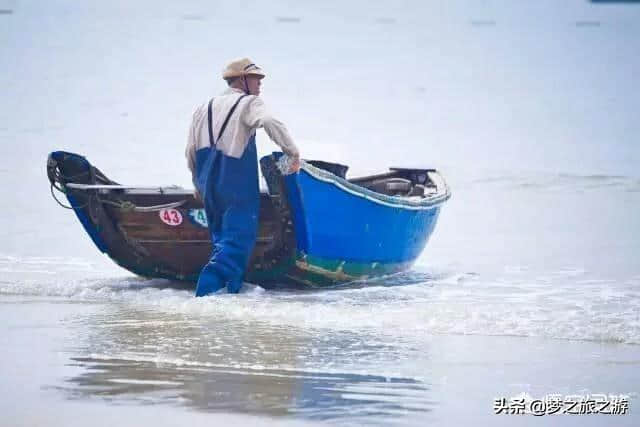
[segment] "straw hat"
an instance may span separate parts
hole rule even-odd
[[[223,79],[226,79],[251,75],[259,76],[260,78],[264,78],[265,74],[261,68],[254,63],[248,58],[241,58],[233,61],[226,65],[226,66],[223,70],[222,75]]]

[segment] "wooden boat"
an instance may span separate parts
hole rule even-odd
[[[261,158],[260,165],[269,190],[262,192],[257,242],[244,280],[269,288],[282,286],[310,287],[329,286],[407,270],[423,250],[435,226],[442,205],[451,195],[442,176],[434,169],[391,168],[387,173],[346,180],[347,166],[320,161],[306,161],[298,174],[283,175],[278,167],[281,152]],[[63,192],[82,225],[97,247],[125,269],[142,276],[195,282],[203,265],[208,261],[211,245],[203,205],[190,190],[174,186],[148,187],[121,185],[111,180],[82,156],[58,150],[50,154],[47,161],[47,170],[54,197],[54,189]]]

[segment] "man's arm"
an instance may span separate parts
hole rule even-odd
[[[192,176],[192,181],[194,185],[196,197],[197,199],[199,195],[198,190],[196,184],[196,134],[195,127],[196,127],[195,112],[189,129],[187,144],[185,150],[185,156],[187,160],[187,164]]]
[[[270,138],[289,156],[293,159],[292,166],[292,171],[296,171],[300,168],[299,157],[299,151],[284,124],[269,114],[262,99],[258,97],[253,97],[249,103],[246,114],[243,115],[244,124],[253,129],[262,127]]]

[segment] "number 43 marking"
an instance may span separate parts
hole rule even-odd
[[[160,219],[166,224],[172,226],[177,226],[181,224],[183,220],[182,215],[178,210],[174,209],[163,209],[159,211]]]

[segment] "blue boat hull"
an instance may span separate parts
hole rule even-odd
[[[436,225],[442,203],[447,199],[448,195],[433,203],[410,204],[398,197],[387,197],[373,193],[339,178],[307,165],[297,174],[285,176],[285,186],[295,230],[297,255],[296,267],[329,278],[334,282],[362,279],[382,274],[388,274],[408,269],[424,249]]]

